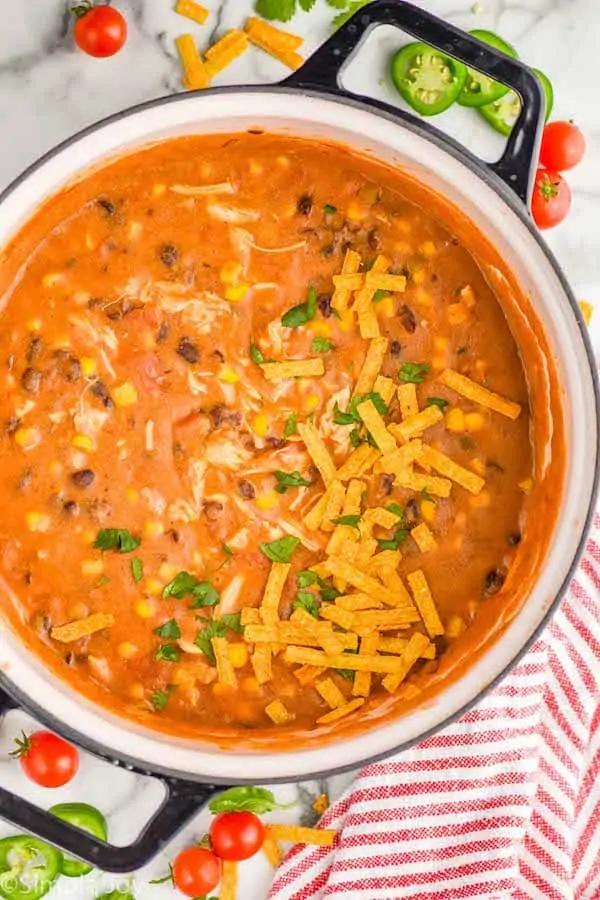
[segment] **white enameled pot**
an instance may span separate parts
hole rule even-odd
[[[364,733],[323,746],[307,744],[288,751],[257,754],[229,751],[156,733],[106,712],[59,680],[19,643],[6,624],[0,624],[0,659],[3,687],[14,698],[51,726],[92,751],[140,769],[192,781],[227,784],[296,779],[350,767],[408,746],[453,719],[505,673],[533,640],[568,583],[581,550],[594,499],[597,476],[598,424],[595,366],[577,308],[557,264],[530,221],[524,205],[541,117],[539,90],[531,75],[520,65],[492,51],[483,52],[477,42],[406,3],[379,2],[368,7],[286,84],[272,88],[226,89],[178,96],[136,108],[95,126],[50,153],[20,178],[0,199],[0,247],[6,243],[44,201],[89,168],[153,142],[180,135],[242,132],[248,128],[336,141],[381,160],[398,165],[461,209],[500,253],[534,307],[545,332],[561,383],[567,452],[564,500],[552,542],[530,596],[505,632],[472,668],[425,706]],[[515,138],[495,173],[431,129],[397,112],[351,98],[336,88],[340,65],[368,27],[381,22],[391,23],[447,50],[518,88],[527,104]],[[90,843],[74,845],[69,834],[50,829],[30,808],[25,820],[0,792],[0,814],[113,870],[133,868],[158,848],[147,844],[135,854],[100,855]],[[188,794],[178,822],[169,824],[171,834],[195,806]],[[504,176],[522,199],[495,174]],[[195,805],[203,796],[195,786]]]

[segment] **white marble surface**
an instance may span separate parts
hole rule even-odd
[[[241,24],[252,10],[253,0],[202,0],[212,11],[204,28],[184,21],[172,11],[172,0],[114,0],[127,16],[131,32],[125,50],[112,60],[94,60],[79,53],[73,46],[69,25],[68,0],[31,0],[3,4],[0,26],[0,119],[3,125],[0,147],[0,189],[41,153],[93,121],[130,105],[180,90],[180,73],[173,42],[176,35],[191,28],[202,48],[228,29]],[[421,5],[465,28],[491,28],[516,45],[523,59],[547,72],[555,85],[555,118],[574,118],[588,138],[588,153],[582,165],[568,176],[574,192],[573,208],[567,222],[548,235],[548,241],[558,256],[578,297],[600,305],[600,112],[597,90],[597,46],[600,35],[600,3],[596,0],[480,0],[474,13],[472,0],[421,0]],[[129,841],[160,800],[160,788],[153,782],[87,757],[73,785],[57,791],[34,789],[21,774],[18,765],[6,756],[13,738],[27,722],[23,714],[11,712],[0,728],[0,783],[44,806],[70,799],[95,803],[107,813],[114,842]],[[384,75],[387,52],[403,43],[402,37],[378,32],[347,74],[347,87],[392,100],[393,95]],[[175,895],[169,886],[148,887],[148,880],[166,873],[168,860],[192,838],[204,834],[207,815],[195,820],[151,866],[131,878],[137,900],[164,900]],[[274,82],[285,76],[285,67],[253,48],[224,72],[215,83]],[[459,109],[439,118],[435,123],[461,138],[488,160],[499,154],[500,144],[472,116]],[[308,55],[330,34],[332,11],[323,0],[318,0],[311,14],[300,13],[287,27],[306,36],[305,51]],[[94,873],[81,880],[63,879],[49,896],[85,900],[120,884],[124,880]],[[266,896],[271,873],[261,855],[243,865],[241,899],[257,900]],[[307,816],[310,800],[322,787],[313,782],[301,791],[303,801],[289,818]],[[348,775],[331,780],[330,791],[335,797],[347,785]],[[276,794],[283,802],[298,795],[296,787],[277,787]],[[593,326],[594,338],[600,331],[600,311]],[[11,827],[0,825],[0,836],[11,833]]]

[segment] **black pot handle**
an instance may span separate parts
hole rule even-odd
[[[544,93],[537,79],[526,66],[472,37],[458,28],[403,0],[376,0],[359,11],[313,54],[300,68],[284,81],[283,85],[303,89],[325,89],[345,97],[358,97],[363,101],[405,121],[414,120],[415,116],[384,102],[365,96],[351,93],[340,87],[340,76],[365,34],[377,25],[385,24],[392,25],[458,59],[467,65],[512,88],[520,95],[522,103],[521,113],[509,137],[502,157],[495,163],[486,165],[508,185],[525,204],[529,202],[537,162],[545,105]],[[423,129],[438,132],[428,123],[422,122]],[[469,151],[452,141],[461,150],[471,156]]]
[[[217,793],[226,790],[227,786],[216,786],[184,781],[174,778],[159,778],[165,787],[166,792],[164,801],[133,843],[126,846],[118,846],[102,841],[79,829],[55,817],[39,807],[0,786],[0,818],[78,858],[106,872],[127,873],[137,870],[150,861],[200,810]],[[21,706],[11,696],[0,689],[0,714]],[[127,764],[126,769],[143,774],[148,774]],[[94,754],[110,762],[119,762],[98,754]]]

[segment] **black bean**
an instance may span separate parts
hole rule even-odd
[[[32,574],[30,571],[26,571],[23,579],[25,584],[27,585],[31,585],[32,581]]]
[[[203,506],[203,511],[205,516],[209,522],[216,522],[220,518],[224,508],[222,503],[215,501],[204,501]]]
[[[26,354],[26,362],[31,365],[38,357],[41,353],[43,348],[43,342],[40,337],[35,336],[30,339]]]
[[[312,207],[312,198],[309,194],[305,194],[300,197],[297,204],[297,210],[299,214],[307,216],[311,213]]]
[[[447,650],[448,646],[448,642],[445,636],[439,635],[433,638],[433,642],[436,649],[436,657],[440,656]]]
[[[379,249],[380,243],[379,234],[377,228],[373,228],[368,231],[367,241],[369,248],[375,251]]]
[[[18,430],[20,423],[19,418],[14,416],[7,420],[5,426],[5,430],[8,435],[12,435]]]
[[[63,511],[66,515],[74,517],[79,514],[79,505],[74,500],[68,500],[63,503]]]
[[[75,662],[75,655],[72,651],[68,651],[65,655],[64,660],[66,664],[70,666],[74,664]]]
[[[251,500],[255,498],[256,494],[255,488],[252,483],[246,480],[240,480],[238,483],[238,489],[240,494],[244,499]]]
[[[88,301],[87,305],[89,309],[93,309],[102,308],[106,305],[106,301],[104,299],[95,297],[97,298],[92,298]]]
[[[40,388],[42,376],[40,371],[32,367],[27,367],[22,374],[21,382],[22,388],[29,393],[36,394]]]
[[[101,400],[104,406],[108,408],[113,406],[113,402],[104,383],[100,380],[96,380],[91,386],[90,393],[95,397]]]
[[[323,258],[329,258],[334,254],[335,250],[335,245],[332,243],[328,243],[322,247],[320,253]]]
[[[464,450],[470,451],[476,449],[476,441],[469,435],[459,435],[458,440],[459,446]]]
[[[265,442],[267,446],[274,449],[278,449],[284,446],[286,442],[285,439],[279,438],[275,436],[268,436]]]
[[[458,238],[454,237],[451,240],[451,244],[454,246],[460,246],[460,242]]]
[[[218,349],[216,349],[212,351],[212,357],[216,359],[221,363],[225,362],[225,357],[223,353]]]
[[[319,294],[317,301],[317,305],[319,310],[324,318],[330,318],[332,314],[331,295],[327,294]]]
[[[66,380],[72,383],[78,381],[81,376],[81,366],[78,359],[71,354],[67,350],[59,349],[53,354],[55,359],[60,360],[60,373]]]
[[[22,492],[26,491],[29,487],[31,483],[33,477],[33,473],[31,469],[26,469],[22,474],[19,479],[17,483],[17,490]]]
[[[395,477],[396,476],[386,473],[381,476],[381,488],[387,496],[392,495]]]
[[[166,533],[168,533],[171,539],[175,544],[179,543],[181,537],[179,532],[175,529],[171,529]]]
[[[509,535],[508,540],[509,545],[514,547],[519,545],[522,539],[521,534],[517,533],[512,533],[514,534]]]
[[[417,326],[416,317],[410,308],[406,305],[402,305],[399,310],[398,316],[403,327],[407,333],[412,334],[415,332]]]
[[[400,356],[402,351],[401,345],[397,340],[393,340],[390,346],[390,351],[393,356]]]
[[[209,416],[213,430],[224,424],[230,424],[234,426],[240,426],[242,419],[242,415],[240,411],[236,411],[230,410],[220,403],[209,411]]]
[[[407,529],[411,529],[419,523],[420,515],[419,507],[417,501],[413,498],[407,502],[405,509],[405,522]]]
[[[100,198],[96,200],[97,206],[108,216],[113,216],[116,211],[116,205],[109,200],[105,198]]]
[[[170,243],[164,243],[159,250],[159,257],[162,263],[167,267],[172,267],[177,263],[179,256],[179,251],[176,246]]]
[[[168,337],[169,331],[169,325],[164,321],[161,325],[156,337],[156,343],[159,344],[164,343]]]
[[[87,488],[91,486],[95,479],[95,473],[90,469],[82,469],[71,474],[71,479],[76,486],[80,488]]]
[[[341,249],[343,253],[345,253],[352,248],[352,243],[349,241],[344,241],[341,245]]]
[[[180,341],[176,352],[187,362],[191,364],[195,364],[199,362],[200,358],[200,352],[194,343],[188,337],[183,337]]]
[[[499,569],[491,569],[486,575],[484,581],[484,590],[487,595],[493,595],[500,591],[506,579],[506,573]]]

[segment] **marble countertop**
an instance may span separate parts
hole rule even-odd
[[[0,30],[0,119],[4,124],[0,153],[0,189],[44,151],[92,122],[134,104],[181,90],[181,75],[173,38],[191,29],[202,49],[230,28],[241,25],[252,11],[253,0],[202,0],[212,10],[206,25],[200,28],[173,13],[171,0],[114,0],[127,16],[131,33],[124,51],[110,60],[94,60],[78,52],[72,43],[68,0],[31,0],[4,5]],[[555,118],[573,118],[586,134],[589,149],[583,164],[567,176],[573,190],[573,206],[568,221],[546,235],[578,297],[600,306],[600,229],[596,226],[600,202],[600,110],[596,90],[597,40],[600,29],[600,6],[596,0],[478,0],[415,0],[421,5],[466,29],[489,27],[517,46],[524,60],[548,73],[555,87]],[[62,800],[88,801],[106,810],[115,842],[129,842],[160,801],[161,790],[159,784],[86,756],[74,784],[58,791],[36,789],[22,777],[18,765],[7,758],[13,736],[31,724],[22,712],[10,712],[0,730],[0,784],[46,807]],[[131,876],[137,899],[165,900],[176,895],[168,885],[148,887],[148,880],[166,874],[169,860],[192,838],[203,835],[208,817],[202,813],[148,869]],[[275,82],[285,76],[285,67],[254,49],[241,56],[214,84]],[[308,56],[331,32],[332,9],[319,0],[310,14],[300,13],[286,27],[305,36],[304,52]],[[354,66],[353,84],[366,94],[392,98],[382,62],[387,56],[390,38],[379,53],[365,47],[369,65]],[[49,896],[85,900],[123,883],[123,879],[93,873],[81,880],[62,879]],[[469,130],[451,110],[435,123],[462,139],[487,159],[500,149],[486,130]],[[243,900],[265,898],[272,872],[261,855],[243,864]],[[286,814],[290,820],[305,820],[311,816],[311,801],[325,786],[313,782],[300,787],[280,786],[275,791],[282,803],[299,796],[298,808]],[[332,797],[338,796],[350,780],[350,775],[331,779],[327,787]],[[592,323],[594,342],[600,347],[600,312]],[[12,832],[10,826],[0,825],[1,837]]]

